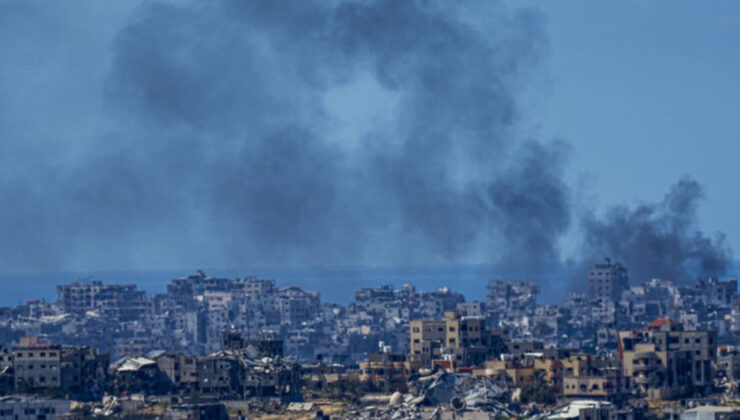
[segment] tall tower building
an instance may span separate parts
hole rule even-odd
[[[589,271],[588,282],[588,294],[590,298],[601,298],[615,301],[619,300],[623,292],[629,288],[627,268],[616,262],[612,262],[608,257],[603,262],[595,264]]]

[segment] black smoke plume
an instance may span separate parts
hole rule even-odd
[[[685,283],[699,276],[721,276],[728,270],[731,253],[723,235],[708,236],[697,227],[697,207],[703,196],[702,187],[694,180],[685,178],[673,185],[662,201],[630,207],[622,206],[611,209],[603,218],[597,218],[592,215],[583,219],[584,239],[584,255],[590,256],[592,261],[598,261],[600,257],[609,256],[629,266],[631,283],[640,283],[655,278]]]
[[[548,47],[543,18],[535,10],[509,10],[496,1],[438,2],[419,0],[282,0],[144,1],[129,15],[120,11],[132,2],[49,2],[26,0],[0,2],[0,271],[77,270],[287,264],[378,264],[503,263],[528,267],[530,275],[544,275],[561,260],[558,242],[571,226],[571,194],[562,177],[569,149],[563,142],[522,141],[518,100]],[[589,219],[585,222],[588,256],[624,259],[635,275],[678,276],[691,271],[721,273],[728,255],[724,243],[699,233],[694,223],[695,196],[676,190],[661,205],[614,210],[606,220]]]

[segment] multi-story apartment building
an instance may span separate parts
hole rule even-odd
[[[711,304],[720,305],[731,305],[733,296],[738,293],[738,283],[737,279],[729,279],[725,281],[722,281],[716,278],[710,277],[705,281],[701,280],[697,282],[695,286],[699,291],[707,294]]]
[[[509,283],[499,280],[489,282],[487,287],[488,291],[486,298],[486,309],[490,312],[499,314],[508,312],[512,312],[525,314],[533,312],[536,306],[536,302],[539,291],[539,287],[532,283],[526,282]]]
[[[199,391],[205,394],[222,395],[233,394],[235,390],[239,392],[240,364],[233,358],[219,353],[197,359],[197,375],[199,382]]]
[[[236,281],[231,279],[214,277],[205,275],[206,274],[199,270],[190,276],[174,279],[167,285],[167,295],[171,296],[178,305],[188,309],[193,309],[198,304],[194,300],[196,296],[201,296],[206,292],[227,292],[232,290]]]
[[[102,390],[103,388],[108,366],[108,359],[104,355],[102,358],[97,349],[86,347],[61,347],[61,385],[63,389],[82,391],[84,389],[89,389],[98,384],[98,390]]]
[[[470,317],[461,312],[450,311],[445,313],[444,320],[432,320],[410,321],[409,326],[410,341],[409,346],[409,360],[418,362],[424,367],[430,367],[433,359],[453,356],[460,365],[465,366],[482,362],[503,349],[503,341],[500,336],[494,334],[490,331],[486,330],[485,319],[478,317]]]
[[[397,299],[397,293],[392,285],[384,285],[378,288],[365,288],[357,290],[354,294],[355,302],[360,303],[370,302],[379,303],[391,302]]]
[[[16,389],[43,388],[62,388],[62,374],[61,370],[62,362],[62,347],[57,345],[51,345],[47,343],[40,343],[34,338],[23,338],[15,348],[13,354],[13,362],[15,377],[15,383]]]
[[[443,346],[444,348],[446,341],[446,323],[442,320],[421,320],[417,321],[409,321],[410,340],[409,349],[410,353],[409,360],[420,362],[423,367],[429,367],[434,356],[439,354]]]
[[[595,264],[590,270],[588,276],[588,296],[593,299],[598,298],[615,301],[619,300],[623,292],[629,288],[627,269],[618,262],[612,262],[608,257],[601,263]]]
[[[258,279],[252,276],[247,276],[238,284],[237,289],[250,296],[268,296],[277,293],[278,289],[275,284],[275,280],[263,279]]]
[[[76,347],[53,345],[46,343],[39,343],[36,339],[27,337],[20,340],[13,353],[13,363],[16,388],[59,388],[66,391],[85,392],[102,392],[108,371],[109,358],[108,354],[100,354],[98,349],[85,346]]]
[[[712,364],[716,358],[717,340],[716,331],[684,331],[682,325],[667,318],[661,318],[649,324],[648,331],[622,331],[619,335],[619,349],[624,375],[631,380],[634,389],[641,393],[660,398],[672,397],[709,388],[713,383]]]
[[[295,325],[299,325],[303,322],[310,321],[319,313],[320,307],[320,302],[319,293],[314,291],[305,291],[299,287],[295,286],[291,286],[279,290],[278,307],[280,312],[281,324]]]
[[[168,378],[174,388],[192,391],[197,389],[199,383],[197,361],[197,357],[177,354],[169,352],[165,352],[157,356],[155,360],[158,367]]]
[[[71,284],[57,287],[59,309],[63,312],[82,315],[89,311],[98,311],[100,315],[108,319],[119,321],[130,321],[139,319],[151,310],[150,303],[146,296],[144,291],[137,290],[137,286],[132,284],[112,284],[106,285],[99,281],[93,281],[89,283],[80,282],[76,280]]]

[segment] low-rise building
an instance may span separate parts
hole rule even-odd
[[[512,387],[519,387],[534,384],[535,378],[535,368],[534,363],[517,359],[509,359],[505,360],[490,360],[485,362],[483,367],[473,369],[473,375],[477,376],[501,379],[506,380]]]
[[[20,395],[18,396],[6,396],[0,397],[0,420],[37,420],[41,419],[50,420],[55,420],[62,415],[66,415],[70,413],[70,401],[45,399],[33,396]]]
[[[369,355],[369,360],[359,363],[359,374],[358,376],[361,381],[368,381],[372,382],[376,385],[381,385],[388,382],[398,382],[407,380],[409,376],[419,372],[420,362],[415,362],[407,361],[405,355],[397,354],[377,353]]]
[[[566,376],[563,379],[563,395],[567,398],[583,398],[612,400],[621,399],[629,390],[628,382],[620,372],[614,372],[610,374],[602,375]]]

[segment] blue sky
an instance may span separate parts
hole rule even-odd
[[[545,64],[546,74],[524,113],[531,130],[547,137],[560,137],[573,144],[569,176],[575,184],[585,184],[601,205],[653,200],[662,195],[675,180],[685,175],[691,175],[704,186],[707,198],[701,209],[702,224],[709,231],[725,231],[738,256],[740,240],[740,222],[737,217],[740,201],[737,189],[737,165],[740,154],[740,3],[732,1],[539,1],[507,1],[509,7],[534,7],[544,15],[550,40],[550,51]]]

